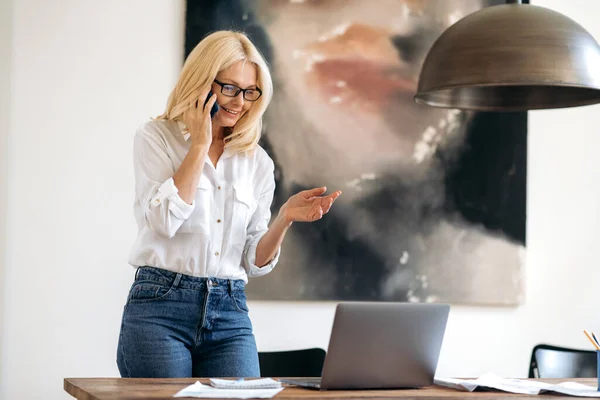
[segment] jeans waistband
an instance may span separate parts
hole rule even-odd
[[[153,281],[168,286],[190,289],[205,290],[218,290],[243,291],[246,283],[242,280],[236,280],[220,278],[206,277],[196,277],[149,266],[144,266],[137,269],[135,277],[135,281]]]

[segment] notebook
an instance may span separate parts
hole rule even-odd
[[[243,379],[235,380],[224,379],[210,378],[210,384],[212,387],[224,389],[263,389],[278,388],[282,387],[281,383],[270,378],[252,379],[247,380]]]

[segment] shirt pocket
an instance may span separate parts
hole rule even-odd
[[[247,234],[247,228],[251,217],[257,207],[258,203],[251,189],[248,185],[240,184],[233,184],[234,199],[233,204],[232,229],[232,235],[235,243],[245,243]]]
[[[194,210],[188,219],[183,223],[178,232],[187,233],[198,233],[208,235],[210,234],[210,230],[211,222],[210,218],[212,209],[213,187],[208,178],[202,175],[196,191],[195,202],[195,206]]]

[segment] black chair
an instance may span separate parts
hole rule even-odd
[[[326,355],[326,351],[320,348],[310,348],[308,349],[286,351],[260,352],[258,354],[261,373],[261,377],[320,377]]]
[[[529,368],[529,378],[595,378],[597,375],[597,356],[596,351],[567,348],[544,344],[538,344],[533,348]]]

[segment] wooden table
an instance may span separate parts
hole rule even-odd
[[[64,390],[78,400],[103,400],[164,399],[162,400],[173,399],[173,395],[185,387],[199,380],[205,384],[209,383],[207,379],[188,378],[182,379],[139,379],[117,378],[65,378],[64,383]],[[441,398],[445,400],[471,399],[478,400],[488,399],[493,400],[508,399],[512,400],[523,399],[547,399],[551,400],[564,399],[574,400],[578,398],[569,396],[547,395],[532,396],[506,393],[497,391],[491,392],[476,392],[472,393],[434,386],[420,389],[394,390],[354,390],[350,391],[340,390],[321,391],[285,385],[285,389],[273,398],[280,400],[313,399],[340,399],[344,398],[385,399],[395,398],[420,400]],[[593,386],[597,383],[597,379],[544,379],[540,381],[551,383],[557,383],[567,381],[573,381]]]

